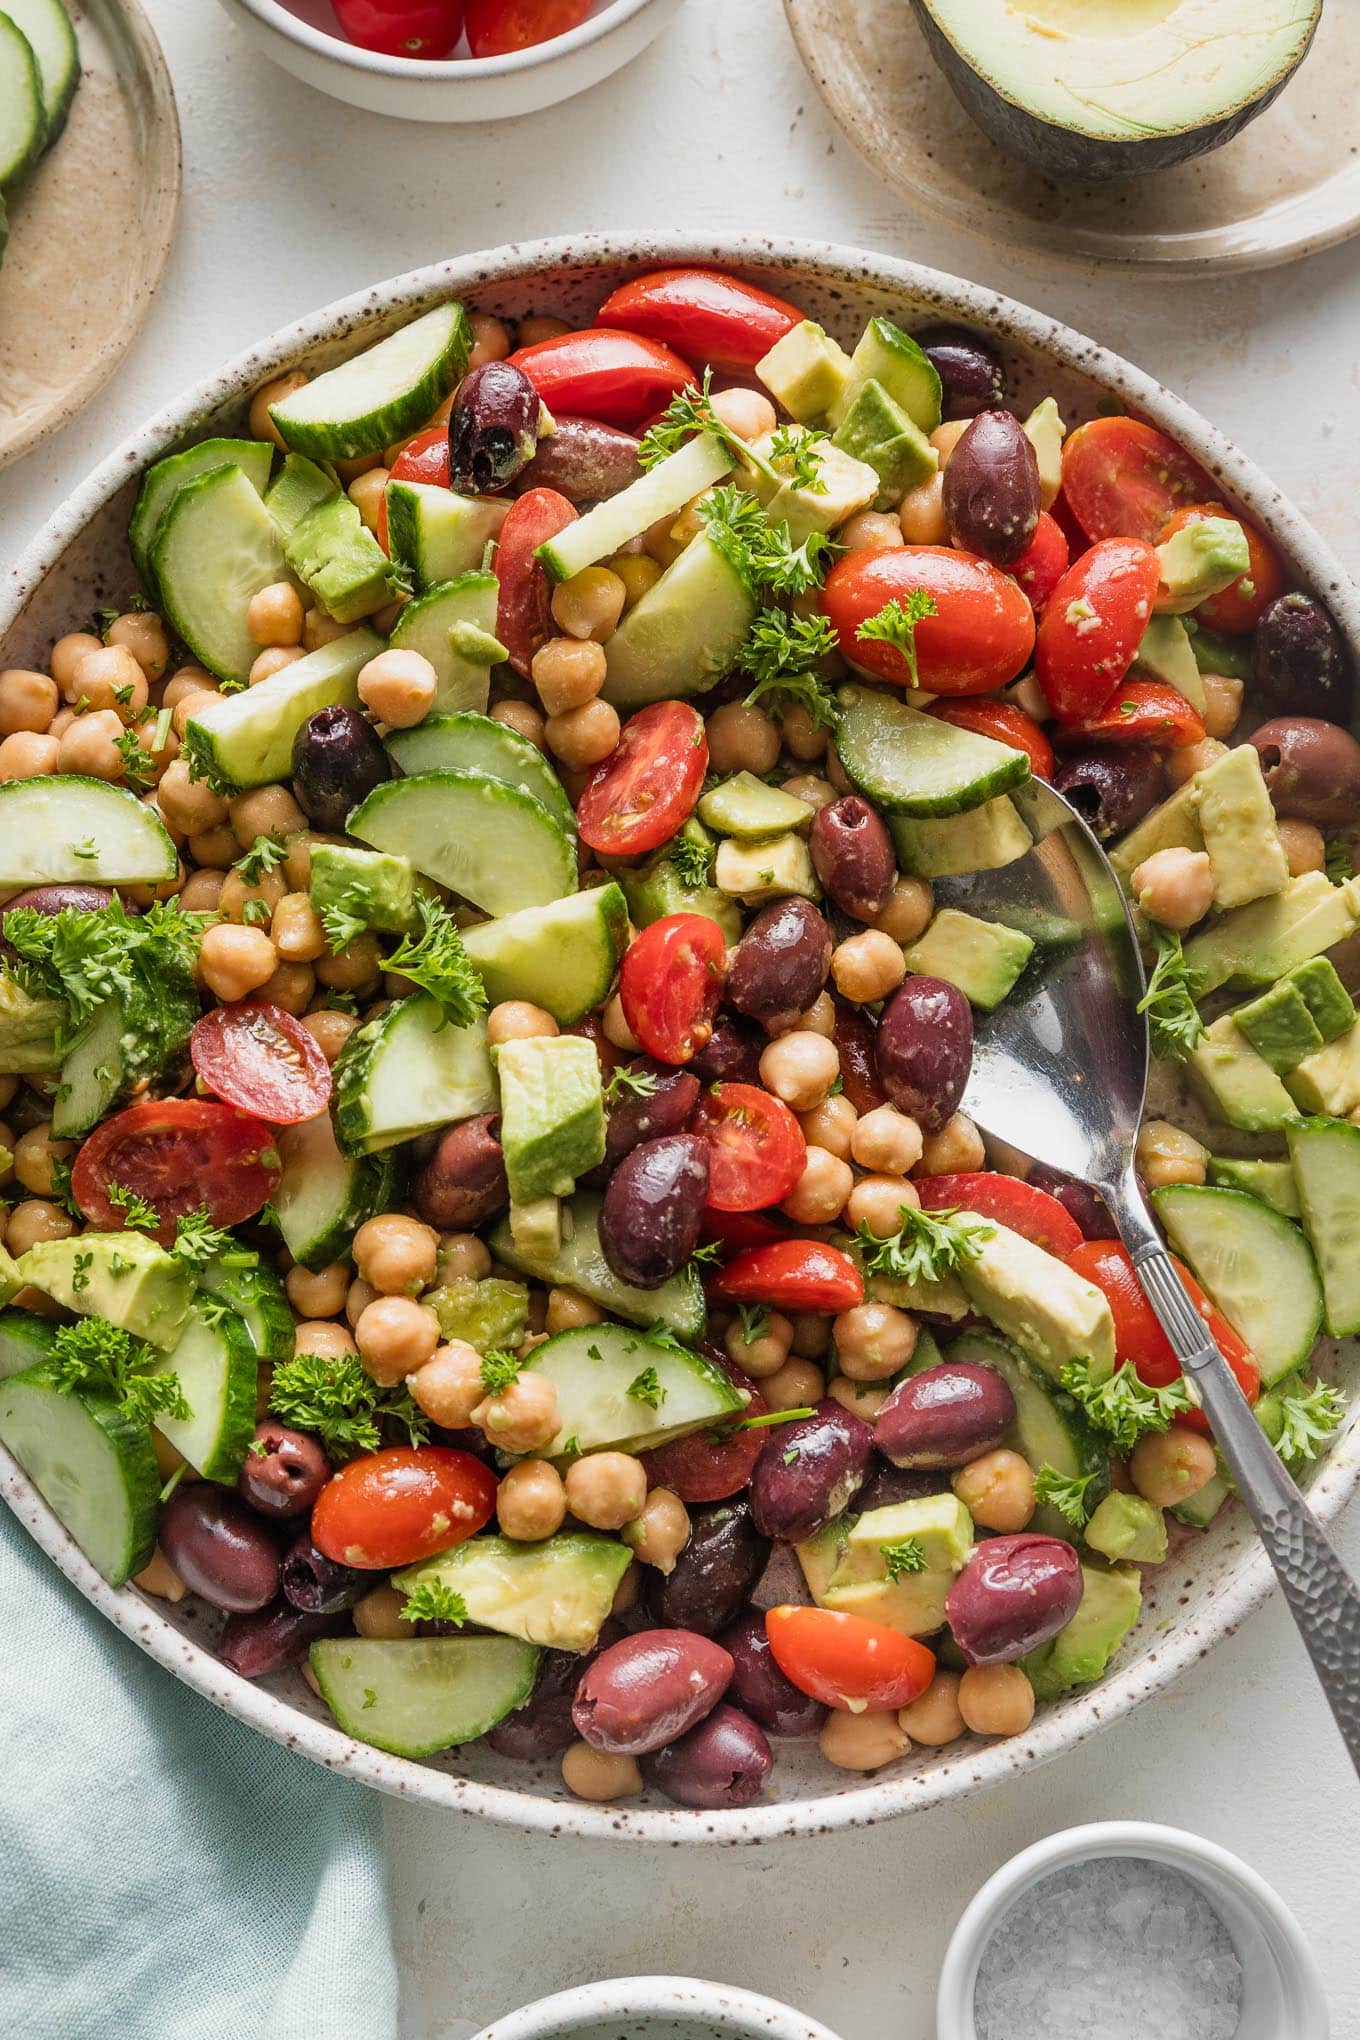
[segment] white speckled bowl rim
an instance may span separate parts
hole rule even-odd
[[[726,263],[791,296],[851,341],[869,310],[893,312],[910,322],[953,318],[990,331],[1008,353],[1018,383],[1082,391],[1088,408],[1103,393],[1165,428],[1275,537],[1303,581],[1325,597],[1354,646],[1360,647],[1360,594],[1329,549],[1263,474],[1195,411],[1116,355],[1059,323],[985,288],[890,257],[811,240],[676,233],[579,235],[516,244],[419,269],[335,303],[275,334],[172,403],[99,465],[0,580],[0,664],[39,662],[50,640],[114,592],[125,599],[134,584],[124,532],[139,473],[178,442],[238,424],[252,388],[299,360],[328,363],[449,294],[513,314],[554,307],[582,318],[627,273],[676,262]],[[392,1757],[348,1737],[330,1722],[295,1673],[283,1675],[278,1692],[241,1680],[178,1625],[210,1627],[190,1602],[173,1611],[130,1588],[114,1591],[93,1571],[12,1459],[0,1450],[0,1494],[46,1551],[99,1611],[190,1687],[298,1754],[391,1794],[550,1835],[657,1842],[741,1844],[867,1825],[995,1785],[1079,1745],[1155,1695],[1237,1629],[1272,1589],[1272,1571],[1241,1509],[1226,1509],[1207,1533],[1185,1540],[1148,1581],[1144,1617],[1126,1658],[1103,1683],[1043,1709],[1023,1736],[991,1744],[969,1739],[937,1752],[919,1750],[872,1779],[830,1773],[815,1752],[799,1778],[799,1744],[780,1744],[770,1797],[744,1809],[700,1813],[658,1802],[597,1807],[569,1797],[554,1767],[513,1766],[475,1749],[426,1763]],[[1360,1401],[1356,1401],[1310,1486],[1310,1501],[1324,1523],[1336,1516],[1360,1479]],[[1352,1395],[1360,1383],[1354,1347],[1342,1358]]]
[[[495,57],[435,59],[391,56],[350,43],[344,36],[313,27],[279,0],[239,0],[239,4],[262,25],[315,55],[370,74],[403,82],[483,82],[540,68],[606,38],[653,4],[656,0],[612,0],[573,29],[545,41]]]
[[[837,2036],[805,2015],[764,1996],[699,1979],[649,1976],[603,1980],[555,1994],[490,2022],[473,2040],[569,2040],[602,2019],[664,2019],[684,2024],[691,2020],[754,2040],[837,2040]],[[620,2031],[619,2040],[645,2040],[648,2028],[640,2025]]]

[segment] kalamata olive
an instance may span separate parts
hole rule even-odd
[[[339,704],[318,710],[299,728],[292,751],[293,792],[314,827],[325,831],[340,832],[351,809],[392,775],[392,764],[372,724],[357,711]]]
[[[692,1509],[690,1534],[669,1575],[649,1568],[646,1575],[646,1601],[658,1624],[715,1637],[743,1608],[769,1557],[771,1543],[755,1526],[750,1507],[743,1497]]]
[[[1102,842],[1128,830],[1157,804],[1165,792],[1162,758],[1146,746],[1095,746],[1069,753],[1061,759],[1052,782]]]
[[[729,1685],[733,1668],[730,1654],[710,1638],[691,1631],[667,1628],[643,1630],[612,1645],[589,1665],[578,1685],[572,1715],[578,1735],[595,1747],[612,1754],[642,1755],[682,1736],[716,1706]]]
[[[645,1779],[678,1805],[700,1809],[736,1808],[751,1804],[763,1792],[774,1762],[764,1731],[747,1715],[731,1705],[721,1705],[687,1734],[644,1757],[641,1767]]]
[[[544,1761],[560,1755],[577,1737],[572,1718],[572,1703],[583,1672],[603,1650],[625,1635],[622,1624],[612,1618],[604,1624],[595,1647],[586,1655],[551,1649],[543,1651],[536,1683],[528,1699],[492,1729],[485,1740],[501,1756],[524,1762]]]
[[[342,1633],[349,1625],[343,1610],[318,1613],[299,1610],[281,1596],[259,1611],[229,1615],[219,1639],[218,1656],[229,1669],[246,1678],[260,1678],[301,1663],[306,1658],[310,1642],[320,1637]]]
[[[257,1425],[251,1447],[247,1451],[236,1485],[243,1499],[260,1514],[284,1519],[308,1511],[331,1476],[331,1466],[325,1451],[315,1438],[270,1418]]]
[[[966,329],[952,326],[934,326],[914,336],[942,379],[942,417],[947,421],[974,417],[981,412],[999,407],[1005,401],[1006,389],[1003,368],[987,341]]]
[[[608,1107],[605,1164],[611,1170],[644,1141],[679,1132],[688,1125],[701,1094],[700,1079],[689,1070],[665,1069],[639,1062],[634,1066],[651,1087],[637,1092],[620,1085]]]
[[[1303,715],[1278,717],[1256,730],[1250,740],[1260,756],[1264,777],[1278,815],[1309,822],[1325,828],[1343,826],[1360,818],[1360,743],[1347,731],[1332,721]]]
[[[6,900],[4,914],[25,907],[40,914],[55,916],[67,908],[82,912],[102,911],[114,901],[114,893],[108,888],[77,883],[43,885],[27,889]],[[137,908],[128,906],[128,913],[137,913]]]
[[[995,1446],[1016,1416],[1016,1404],[1010,1388],[1001,1375],[984,1365],[948,1361],[901,1381],[882,1406],[874,1426],[874,1442],[880,1452],[900,1467],[925,1469],[961,1467]]]
[[[873,1434],[868,1424],[828,1396],[818,1403],[812,1416],[777,1426],[769,1434],[751,1475],[750,1498],[755,1523],[767,1536],[793,1542],[812,1536],[842,1511],[866,1479],[872,1458]]]
[[[330,1559],[313,1545],[309,1534],[304,1532],[285,1554],[280,1575],[284,1596],[294,1606],[308,1613],[330,1613],[354,1606],[374,1585],[373,1572],[349,1567]]]
[[[767,1734],[785,1737],[805,1737],[817,1734],[829,1710],[820,1702],[796,1688],[773,1659],[762,1613],[748,1612],[725,1630],[719,1640],[732,1656],[734,1669],[730,1692],[737,1703]]]
[[[507,360],[490,360],[469,371],[457,389],[449,419],[450,486],[457,491],[479,495],[493,494],[505,488],[532,460],[537,446],[541,401],[535,387],[523,370]]]
[[[816,811],[809,831],[809,846],[814,868],[825,891],[844,913],[861,922],[871,922],[881,911],[891,893],[897,874],[896,854],[888,830],[877,812],[859,795],[851,793]]]
[[[1253,642],[1253,660],[1256,685],[1268,704],[1281,713],[1349,721],[1354,677],[1349,652],[1329,610],[1313,596],[1296,591],[1276,597],[1259,620]]]
[[[983,411],[969,424],[950,454],[943,481],[943,508],[951,539],[955,547],[980,555],[1005,568],[1020,558],[1033,540],[1042,503],[1036,452],[1017,418],[1008,411]]]
[[[657,1288],[674,1276],[694,1252],[709,1190],[709,1143],[696,1134],[677,1133],[644,1142],[625,1157],[609,1179],[600,1212],[600,1243],[607,1263],[620,1280],[645,1289]]]
[[[806,899],[790,897],[764,908],[753,919],[731,956],[725,997],[737,1010],[773,1029],[792,1024],[817,999],[825,983],[834,944],[824,916]]]
[[[956,986],[942,979],[923,976],[908,979],[885,1005],[875,1041],[878,1072],[889,1101],[917,1121],[927,1133],[938,1133],[959,1106],[971,1069],[973,1034],[971,1011],[967,998]]]
[[[451,1126],[443,1134],[411,1187],[411,1201],[419,1217],[437,1229],[463,1231],[479,1226],[508,1204],[509,1194],[502,1149],[498,1136],[499,1118],[493,1115],[482,1115]]]
[[[876,1459],[869,1477],[854,1499],[856,1512],[862,1514],[903,1501],[920,1499],[944,1491],[948,1481],[938,1472],[924,1469],[901,1468]]]
[[[233,1491],[213,1484],[197,1482],[177,1487],[164,1504],[158,1539],[167,1560],[188,1588],[215,1607],[231,1612],[249,1612],[265,1607],[277,1593],[280,1581],[279,1553],[267,1527]]]
[[[886,1093],[878,1070],[876,1046],[876,1027],[861,1009],[837,1002],[833,1025],[833,1039],[838,1052],[844,1094],[861,1116],[886,1102]]]
[[[1101,1196],[1094,1186],[1043,1164],[1036,1164],[1031,1170],[1028,1180],[1061,1203],[1078,1225],[1086,1239],[1118,1239],[1118,1231]]]
[[[1081,1599],[1084,1584],[1075,1546],[1060,1539],[1027,1532],[983,1540],[951,1587],[946,1600],[946,1617],[958,1647],[969,1666],[1013,1662],[1052,1638],[1071,1619]]]
[[[634,482],[641,472],[638,461],[640,441],[634,436],[610,426],[580,417],[556,415],[553,432],[539,441],[536,453],[514,482],[514,494],[536,487],[549,487],[574,504],[594,502],[613,495]]]
[[[720,1012],[714,1023],[712,1037],[694,1054],[686,1068],[704,1085],[722,1082],[759,1083],[759,1062],[765,1043],[750,1027]]]

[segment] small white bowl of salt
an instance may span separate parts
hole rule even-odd
[[[1058,1834],[1021,1853],[992,1877],[964,1912],[950,1944],[938,1994],[938,2040],[1328,2040],[1329,2020],[1317,1965],[1296,1921],[1275,1892],[1247,1864],[1215,1845],[1178,1829],[1133,1822],[1088,1825]]]

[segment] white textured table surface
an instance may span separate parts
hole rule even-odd
[[[455,251],[569,229],[660,225],[787,232],[875,247],[967,274],[1043,307],[1107,341],[1187,395],[1257,457],[1360,572],[1354,505],[1360,420],[1360,243],[1258,278],[1182,286],[1018,261],[910,218],[830,125],[787,37],[778,0],[694,0],[645,57],[594,94],[522,124],[442,130],[403,126],[339,108],[258,59],[207,0],[144,0],[165,42],[185,126],[186,190],[179,242],[162,294],[130,359],[83,417],[0,481],[0,551],[8,558],[91,464],[169,395],[275,325],[367,282]],[[405,1985],[404,2040],[467,2040],[494,2013],[604,1972],[687,1971],[760,1988],[805,2007],[849,2040],[930,2040],[935,1979],[952,1924],[979,1883],[1015,1850],[1069,1823],[1126,1816],[1183,1824],[1241,1853],[1276,1884],[1307,1926],[1328,1977],[1336,2040],[1360,2040],[1360,1917],[1355,1904],[1357,1791],[1287,1618],[1277,1603],[1180,1685],[1105,1738],[1002,1792],[866,1833],[735,1853],[623,1850],[529,1839],[400,1806],[388,1812],[393,1889]],[[1360,1511],[1352,1511],[1340,1541],[1351,1566],[1360,1569]]]

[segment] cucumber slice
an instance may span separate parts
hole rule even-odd
[[[155,1371],[176,1374],[191,1415],[183,1421],[162,1413],[155,1427],[204,1479],[230,1484],[236,1480],[255,1429],[259,1368],[257,1350],[244,1320],[218,1303],[207,1310],[201,1302],[193,1307],[178,1341]]]
[[[207,474],[225,467],[239,468],[257,494],[265,495],[274,449],[268,441],[220,438],[208,439],[184,451],[162,459],[146,470],[129,527],[128,541],[140,578],[149,593],[156,589],[151,552],[163,516],[181,488]]]
[[[682,1341],[698,1341],[703,1335],[707,1319],[703,1288],[696,1270],[689,1266],[657,1289],[645,1290],[623,1282],[613,1272],[603,1254],[599,1234],[600,1195],[580,1191],[560,1206],[561,1237],[555,1253],[528,1250],[513,1238],[508,1216],[498,1220],[488,1236],[496,1260],[546,1284],[574,1289],[613,1315],[645,1328],[659,1323]]]
[[[1020,1454],[1036,1473],[1046,1464],[1068,1478],[1091,1477],[1085,1493],[1089,1515],[1110,1489],[1109,1449],[1072,1397],[1023,1359],[1017,1350],[1001,1339],[981,1334],[964,1334],[949,1345],[948,1360],[990,1367],[1004,1378],[1016,1402],[1016,1416],[1001,1443]],[[1040,1504],[1028,1528],[1072,1542],[1072,1527],[1051,1504]]]
[[[391,558],[408,569],[420,587],[430,589],[482,568],[487,546],[498,536],[510,506],[508,498],[470,498],[441,486],[392,480],[385,490]]]
[[[257,1357],[265,1361],[291,1357],[294,1349],[294,1317],[281,1279],[274,1269],[249,1249],[234,1247],[199,1271],[199,1289],[218,1299],[243,1320]]]
[[[620,886],[611,882],[549,904],[483,923],[464,932],[464,949],[480,973],[491,1005],[510,999],[524,999],[547,1010],[562,1027],[569,1027],[606,1000],[628,941],[628,909]]]
[[[1186,1501],[1172,1507],[1169,1512],[1177,1520],[1191,1527],[1203,1529],[1208,1527],[1224,1504],[1231,1499],[1233,1491],[1226,1478],[1217,1474],[1200,1490]]]
[[[86,1557],[112,1586],[119,1586],[148,1563],[154,1550],[161,1480],[147,1428],[130,1420],[120,1405],[109,1398],[56,1389],[39,1366],[0,1384],[0,1441],[10,1451]]]
[[[494,574],[477,571],[434,588],[403,607],[389,641],[393,648],[417,650],[433,664],[438,682],[433,714],[447,715],[466,710],[484,712],[488,704],[490,668],[506,656],[495,635],[499,582]]]
[[[895,696],[849,684],[838,693],[841,716],[836,735],[837,753],[854,785],[884,813],[920,818],[950,816],[979,807],[1030,779],[1029,757],[982,734],[956,727],[917,710]]]
[[[1299,1228],[1264,1202],[1242,1190],[1206,1185],[1172,1185],[1153,1192],[1152,1203],[1169,1239],[1218,1308],[1249,1345],[1258,1362],[1265,1388],[1306,1364],[1320,1332],[1323,1316],[1323,1290],[1313,1253]]]
[[[52,1321],[36,1313],[16,1308],[0,1309],[0,1382],[39,1365],[49,1357],[54,1345],[57,1327]]]
[[[472,344],[471,330],[462,305],[452,302],[434,309],[358,355],[310,381],[270,408],[271,416],[287,448],[318,460],[350,459],[380,450],[420,428],[463,376]]]
[[[353,1157],[370,1154],[459,1120],[497,1109],[498,1095],[482,1020],[460,1030],[447,1023],[437,1002],[423,993],[399,1002],[351,1035],[334,1067],[333,1113],[337,1142],[342,1154]]]
[[[25,34],[7,15],[0,13],[0,186],[7,186],[25,171],[43,148],[47,134],[41,76],[37,59]]]
[[[1348,1336],[1360,1330],[1360,1259],[1355,1246],[1360,1237],[1360,1128],[1340,1120],[1313,1118],[1286,1127],[1286,1137],[1297,1183],[1305,1231],[1314,1252],[1324,1292],[1326,1327],[1333,1336]]]
[[[501,780],[540,802],[571,834],[576,832],[576,814],[557,775],[537,746],[514,730],[484,714],[469,712],[446,715],[433,713],[415,727],[391,732],[384,743],[403,774],[416,775],[447,768],[467,771]]]
[[[755,618],[756,602],[744,580],[705,531],[700,533],[625,616],[606,644],[607,672],[603,697],[620,709],[637,709],[654,701],[706,692],[728,671]]]
[[[39,73],[45,130],[42,147],[49,149],[62,131],[80,74],[80,55],[73,27],[61,0],[7,0],[4,11],[29,42]]]
[[[654,1339],[641,1331],[604,1323],[564,1331],[533,1349],[524,1365],[552,1382],[558,1395],[559,1430],[544,1456],[574,1455],[607,1448],[632,1452],[649,1449],[741,1412],[747,1398],[715,1363],[671,1340]],[[628,1393],[631,1387],[645,1385],[650,1399]]]
[[[321,1639],[311,1645],[310,1662],[322,1693],[339,1727],[360,1740],[400,1756],[417,1759],[478,1738],[529,1697],[535,1683],[540,1653],[535,1647],[502,1637],[382,1639],[350,1637]]]
[[[0,888],[25,888],[45,884],[158,885],[174,878],[179,867],[175,847],[158,815],[129,790],[100,780],[73,775],[52,775],[0,783]]]
[[[539,801],[502,782],[474,772],[446,769],[392,780],[376,788],[348,817],[348,832],[377,849],[407,857],[417,870],[495,916],[549,903],[577,890],[577,852],[572,836]]]
[[[536,556],[552,581],[562,583],[601,559],[611,556],[665,517],[675,518],[690,501],[730,474],[735,461],[725,447],[705,432],[690,440],[615,495],[606,499],[537,549]]]
[[[1015,803],[1004,794],[984,805],[960,814],[921,819],[896,814],[890,818],[890,831],[903,870],[929,879],[999,869],[1029,853],[1034,841]]]
[[[156,1081],[173,1090],[186,1070],[189,1037],[200,1014],[199,996],[191,975],[177,971],[163,975],[154,986],[136,972],[127,999],[111,999],[98,1007],[73,1041],[63,1061],[52,1113],[53,1132],[60,1137],[78,1136],[91,1130],[114,1106],[126,1100],[137,1087]]]
[[[218,700],[187,721],[184,748],[194,773],[215,787],[235,791],[290,778],[293,743],[299,729],[317,710],[334,705],[358,707],[357,674],[383,647],[383,640],[370,629],[360,628],[311,652],[254,688]]]
[[[436,1558],[393,1576],[398,1590],[408,1592],[419,1582],[437,1580],[463,1595],[470,1621],[537,1645],[578,1652],[590,1649],[608,1616],[617,1588],[632,1559],[629,1548],[613,1538],[586,1532],[566,1532],[537,1543],[521,1543],[496,1535],[475,1537]]]
[[[285,544],[312,511],[339,493],[339,484],[332,468],[320,466],[300,454],[286,454],[279,476],[264,492],[265,504]]]
[[[280,1130],[277,1143],[284,1168],[273,1199],[283,1242],[297,1263],[317,1271],[347,1255],[355,1231],[370,1218],[389,1207],[394,1187],[394,1167],[390,1157],[346,1157],[338,1149],[328,1111],[312,1119]]]
[[[850,359],[850,373],[830,411],[832,424],[839,426],[868,381],[877,381],[923,433],[934,431],[941,421],[942,387],[937,370],[917,342],[884,316],[871,318]]]
[[[179,488],[162,517],[151,544],[151,571],[165,612],[178,635],[202,665],[223,680],[244,688],[259,649],[246,628],[246,612],[254,594],[284,577],[285,562],[278,532],[261,498],[241,468],[226,465],[201,475]]]

